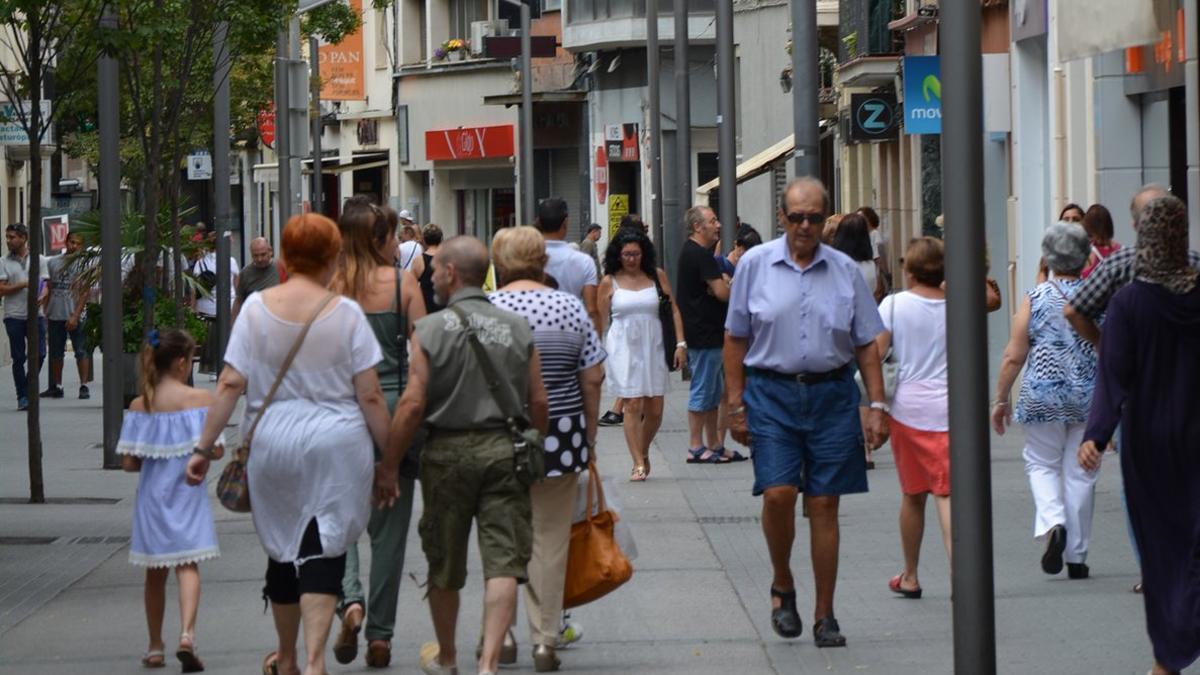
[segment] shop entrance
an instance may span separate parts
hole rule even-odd
[[[365,195],[374,203],[378,205],[386,204],[385,195],[385,167],[377,167],[354,170],[352,174],[352,195]]]
[[[498,230],[515,224],[515,212],[516,204],[514,188],[492,188],[488,189],[455,190],[456,206],[457,232],[473,236],[489,244]]]

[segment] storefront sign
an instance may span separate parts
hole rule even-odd
[[[1167,0],[1166,4],[1172,20],[1160,22],[1166,27],[1160,32],[1158,41],[1153,44],[1126,49],[1126,63],[1125,94],[1130,95],[1160,91],[1185,86],[1184,67],[1186,52],[1185,12],[1179,0]]]
[[[196,181],[211,180],[213,175],[212,162],[212,156],[206,151],[195,151],[187,157],[187,177],[189,181]]]
[[[635,162],[639,160],[639,143],[638,124],[634,123],[605,125],[605,145],[608,161]]]
[[[427,160],[465,160],[507,157],[514,156],[514,129],[511,124],[485,127],[462,127],[455,129],[426,131],[425,135]]]
[[[17,106],[10,102],[0,103],[0,145],[28,145],[29,139],[25,129],[21,122],[22,111],[28,124],[31,110],[31,101],[21,101],[21,108],[19,112]],[[40,103],[41,118],[43,126],[49,121],[51,112],[51,103],[43,99]],[[48,143],[52,136],[48,131],[43,137],[43,143]]]
[[[66,247],[69,230],[69,217],[66,213],[61,215],[47,216],[42,218],[44,242],[46,242],[46,254],[57,254],[62,252]]]
[[[608,234],[609,242],[614,239],[619,228],[621,221],[629,212],[629,196],[624,194],[608,195],[608,217],[609,223]]]
[[[257,113],[256,120],[256,125],[260,140],[269,148],[273,148],[275,140],[275,115],[274,104],[270,103],[266,108],[262,109]]]
[[[321,99],[331,101],[366,100],[364,83],[363,42],[361,20],[360,25],[353,33],[346,35],[339,44],[319,46],[319,72],[321,80]],[[349,7],[361,18],[363,13],[361,0],[349,0]]]
[[[604,147],[597,147],[596,152],[594,175],[594,182],[596,189],[597,203],[602,205],[606,203],[608,184],[608,165],[606,152]]]
[[[903,60],[904,94],[904,125],[906,134],[941,134],[942,107],[939,56],[905,56]]]
[[[862,142],[877,142],[895,140],[898,135],[899,116],[895,94],[889,93],[878,94],[851,94],[849,141],[853,143]]]

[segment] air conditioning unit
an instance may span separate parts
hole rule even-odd
[[[484,37],[493,36],[505,34],[508,29],[508,20],[495,20],[493,21],[479,21],[471,23],[471,38],[469,47],[470,51],[473,56],[482,56],[484,51]]]

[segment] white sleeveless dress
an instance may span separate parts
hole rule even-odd
[[[669,390],[669,374],[665,362],[662,329],[658,313],[659,300],[656,287],[652,286],[638,291],[621,289],[614,277],[610,277],[614,288],[611,306],[611,324],[605,338],[605,350],[609,353],[605,365],[608,387],[613,395],[623,398],[662,396]]]

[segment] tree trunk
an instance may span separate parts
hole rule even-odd
[[[40,56],[42,51],[42,24],[36,18],[29,23],[29,78],[31,105],[27,116],[28,124],[30,159],[30,187],[28,229],[29,267],[29,281],[27,291],[27,380],[29,407],[27,413],[28,458],[30,480],[30,503],[45,503],[42,463],[42,447],[40,433],[39,379],[42,336],[39,329],[40,253],[42,246],[41,211],[42,194],[41,111],[42,64]]]
[[[159,276],[157,267],[159,248],[157,221],[162,181],[160,175],[161,171],[163,84],[163,49],[160,42],[155,48],[152,82],[153,91],[150,130],[150,142],[146,158],[145,191],[143,208],[144,246],[142,267],[143,309],[143,334],[147,336],[154,327],[155,301]],[[157,12],[162,10],[162,0],[157,0],[155,4]]]

